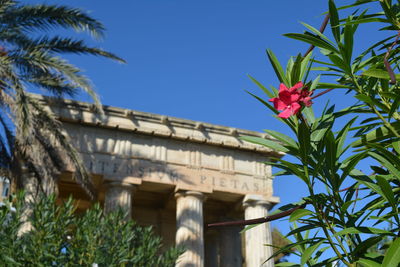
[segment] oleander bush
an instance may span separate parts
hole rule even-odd
[[[295,254],[299,256],[298,262],[280,263],[276,266],[400,266],[400,218],[399,214],[400,194],[400,83],[399,52],[398,41],[400,34],[400,1],[382,0],[360,0],[349,2],[344,6],[336,6],[340,1],[328,0],[327,4],[328,12],[320,30],[303,22],[306,32],[284,34],[288,37],[310,45],[310,50],[291,58],[284,68],[272,51],[268,50],[267,54],[279,81],[279,86],[267,88],[255,79],[250,77],[266,94],[267,99],[253,95],[269,109],[279,121],[287,126],[291,134],[267,130],[266,132],[279,142],[249,136],[242,139],[286,153],[291,157],[272,160],[268,162],[280,170],[276,175],[289,175],[297,177],[308,189],[308,195],[296,202],[282,206],[276,212],[290,211],[289,221],[293,229],[286,235],[294,242],[280,248],[273,256],[296,248]],[[320,112],[313,112],[313,105],[321,100],[323,93],[336,99],[347,98],[352,104],[343,109],[339,109],[330,103]],[[358,31],[362,27],[367,27],[370,47],[361,52]],[[379,40],[373,29],[378,29],[387,36]],[[338,97],[340,91],[346,92]]]
[[[32,226],[32,230],[21,235],[20,229],[23,221],[22,210],[23,201],[21,195],[10,202],[6,202],[0,208],[0,266],[97,266],[135,266],[139,267],[168,266],[174,266],[178,256],[182,251],[177,248],[169,248],[165,250],[162,247],[162,240],[155,235],[151,227],[142,227],[131,221],[125,221],[122,211],[109,214],[104,214],[98,203],[82,214],[76,214],[72,198],[58,206],[54,196],[40,198],[33,206],[33,213],[28,219]]]

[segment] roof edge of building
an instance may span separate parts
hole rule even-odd
[[[207,143],[211,145],[225,146],[240,149],[255,151],[279,158],[285,155],[283,152],[279,152],[263,146],[247,142],[240,139],[241,136],[248,136],[257,137],[273,141],[279,143],[279,141],[267,134],[254,131],[202,122],[145,112],[103,105],[103,114],[96,112],[96,108],[94,104],[73,100],[51,97],[37,94],[31,94],[32,97],[45,103],[49,108],[60,120],[65,122],[86,124],[106,128],[118,128],[119,130],[132,131],[145,134],[165,137],[175,139],[186,140],[194,142]]]

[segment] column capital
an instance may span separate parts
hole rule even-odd
[[[137,186],[138,185],[127,182],[115,180],[106,180],[103,184],[108,187],[120,187],[128,189],[135,189]]]
[[[206,200],[205,199],[205,197],[204,193],[196,191],[192,191],[180,190],[176,192],[175,193],[175,198],[185,197],[190,196],[195,197],[202,201]]]
[[[132,197],[136,188],[136,185],[116,180],[108,180],[103,183],[105,190],[105,199],[104,208],[106,213],[120,209],[124,211],[126,215],[124,219],[127,220],[131,218],[132,202]]]
[[[247,196],[246,194],[242,201],[242,204],[244,208],[258,206],[262,206],[269,210],[276,204],[268,200],[264,197],[262,195],[248,194]]]

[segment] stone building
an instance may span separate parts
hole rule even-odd
[[[271,167],[263,163],[271,156],[278,157],[283,155],[264,147],[240,141],[239,136],[255,136],[274,140],[266,134],[205,123],[112,107],[104,107],[104,115],[95,114],[91,104],[72,101],[49,101],[49,108],[62,120],[65,131],[80,152],[87,167],[91,172],[100,200],[106,210],[112,210],[119,206],[126,210],[131,217],[142,225],[152,225],[156,233],[162,236],[165,245],[183,245],[187,251],[179,258],[177,266],[187,267],[204,266],[245,266],[250,267],[273,266],[273,260],[263,264],[273,250],[263,244],[271,244],[271,235],[269,225],[264,223],[241,234],[239,227],[207,228],[208,223],[232,220],[250,219],[267,216],[269,210],[280,200],[273,196],[273,178],[271,174]],[[72,169],[61,174],[59,181],[59,198],[66,198],[72,194],[78,201],[80,210],[86,209],[92,204],[85,193],[72,179]]]

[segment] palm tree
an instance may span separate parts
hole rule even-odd
[[[65,168],[66,164],[72,164],[75,168],[74,176],[76,180],[92,198],[95,197],[88,174],[77,152],[68,139],[62,132],[60,123],[55,116],[45,108],[44,104],[29,94],[34,90],[42,89],[45,95],[60,97],[73,97],[82,90],[92,97],[98,110],[101,111],[99,101],[91,86],[89,79],[82,74],[80,69],[67,61],[62,55],[70,54],[94,55],[112,59],[121,62],[125,62],[115,55],[98,48],[88,46],[83,40],[64,37],[56,34],[56,30],[63,29],[89,33],[93,38],[102,38],[105,29],[102,24],[79,9],[69,7],[44,4],[32,5],[23,4],[18,1],[8,0],[0,0],[0,172],[6,172],[19,187],[23,186],[27,181],[26,173],[30,174],[28,180],[36,180],[40,183],[54,181],[54,177]]]
[[[273,228],[272,233],[272,242],[274,247],[273,248],[274,253],[278,251],[279,249],[288,245],[292,243],[289,239],[282,234],[277,228]],[[287,262],[286,257],[296,251],[296,250],[295,246],[289,250],[281,253],[275,256],[274,259],[275,264],[283,262]]]

